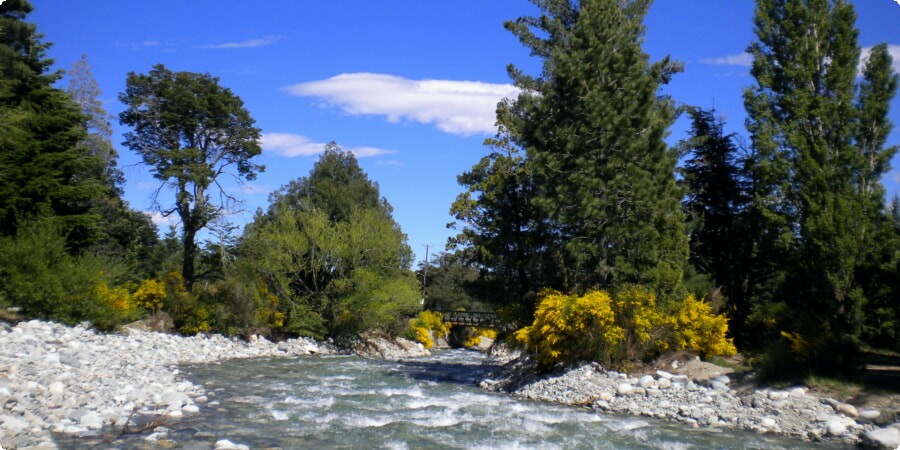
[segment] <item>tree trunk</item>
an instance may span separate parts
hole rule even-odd
[[[196,250],[196,244],[195,240],[196,230],[188,226],[186,222],[185,223],[183,238],[183,251],[182,274],[184,281],[186,290],[191,293],[195,275],[194,270],[194,257]]]

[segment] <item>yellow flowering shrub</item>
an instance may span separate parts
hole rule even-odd
[[[211,331],[212,327],[209,322],[212,316],[212,313],[209,308],[203,305],[200,305],[192,308],[191,313],[185,317],[183,322],[179,329],[183,334],[190,335],[194,335],[198,333]]]
[[[166,285],[161,281],[153,279],[147,279],[142,282],[132,296],[134,303],[147,310],[153,311],[157,311],[161,308],[166,297]]]
[[[623,287],[613,299],[616,323],[625,332],[620,352],[616,357],[632,359],[642,359],[669,349],[668,339],[671,335],[668,316],[661,311],[654,293],[645,288],[634,285]]]
[[[736,354],[736,349],[732,340],[726,337],[728,331],[727,318],[722,314],[713,314],[711,304],[689,295],[683,302],[672,318],[673,327],[675,332],[675,343],[678,348],[694,350],[705,356],[719,355],[726,356]]]
[[[136,316],[137,312],[136,306],[132,299],[131,295],[125,287],[110,287],[104,282],[100,282],[94,289],[95,296],[103,307],[107,308],[114,314],[124,318]]]
[[[426,310],[420,312],[416,318],[410,319],[406,335],[408,338],[423,344],[424,348],[429,348],[433,347],[434,343],[432,336],[437,339],[444,338],[450,333],[451,324],[443,322],[442,317],[440,313]]]
[[[421,327],[417,326],[412,328],[414,335],[413,340],[420,343],[427,349],[433,348],[434,342],[428,329]]]
[[[736,351],[731,339],[727,338],[727,317],[713,314],[711,304],[689,296],[671,312],[658,304],[653,292],[639,286],[629,286],[621,289],[614,298],[604,291],[591,291],[582,296],[570,295],[551,290],[541,291],[533,324],[515,332],[515,340],[534,355],[540,366],[546,369],[558,364],[591,360],[619,364],[631,360],[648,358],[672,348],[693,350],[703,355],[733,355]]]
[[[494,340],[497,336],[496,330],[489,328],[482,328],[474,327],[469,330],[468,335],[463,344],[463,346],[468,348],[473,347],[480,345],[482,336],[483,337]]]
[[[258,280],[259,299],[257,303],[256,311],[257,321],[261,326],[273,328],[279,328],[283,327],[286,315],[279,310],[280,302],[279,297],[269,291],[262,279]]]
[[[615,316],[612,309],[612,300],[608,294],[602,291],[592,291],[582,296],[568,295],[552,290],[544,290],[539,295],[539,301],[533,324],[515,332],[515,339],[534,355],[540,365],[547,369],[557,364],[585,360],[609,360],[624,336],[624,332],[615,322]]]

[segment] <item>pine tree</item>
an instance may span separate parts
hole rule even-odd
[[[700,273],[710,274],[727,296],[733,334],[741,334],[744,323],[751,311],[748,299],[747,284],[751,262],[752,240],[748,239],[746,222],[749,206],[748,185],[742,162],[733,135],[724,134],[724,123],[715,117],[715,112],[693,108],[689,110],[692,119],[691,138],[682,143],[687,153],[682,171],[686,194],[683,205],[692,219],[693,228],[690,234],[690,261]]]
[[[99,216],[92,208],[93,199],[106,195],[106,188],[93,171],[99,164],[96,158],[83,155],[77,144],[86,136],[82,127],[85,119],[66,93],[52,86],[62,74],[48,71],[53,61],[46,57],[47,43],[42,42],[35,25],[24,21],[33,8],[25,0],[10,0],[0,4],[0,111],[4,116],[4,138],[0,140],[0,207],[0,234],[14,235],[23,221],[40,218],[53,220],[66,236],[71,251],[77,252],[95,244],[100,237]]]
[[[523,77],[515,68],[510,71],[528,99],[522,120],[520,140],[536,171],[539,190],[536,201],[553,223],[563,257],[564,289],[575,291],[633,283],[645,283],[669,292],[680,283],[689,250],[680,205],[681,194],[673,176],[678,155],[663,142],[676,115],[672,100],[660,96],[659,89],[681,68],[666,58],[653,64],[641,48],[644,31],[642,22],[651,1],[592,0],[579,2],[559,1],[535,2],[546,14],[539,18],[526,18],[507,25],[528,49],[545,60],[541,78]]]

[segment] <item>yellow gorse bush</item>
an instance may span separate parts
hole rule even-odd
[[[624,332],[615,322],[615,316],[612,309],[612,301],[609,295],[602,291],[592,291],[583,296],[568,295],[552,290],[544,290],[539,294],[540,302],[535,313],[535,319],[532,325],[518,330],[515,335],[516,340],[532,352],[542,366],[549,367],[559,362],[571,362],[579,360],[608,360],[613,350],[622,340]]]
[[[156,311],[161,308],[166,297],[166,285],[161,281],[153,279],[148,279],[141,282],[138,288],[134,293],[132,297],[135,303],[139,306],[147,310]]]
[[[682,303],[680,307],[672,319],[675,332],[676,345],[680,349],[687,349],[694,350],[703,355],[732,355],[737,352],[732,340],[726,337],[728,331],[727,318],[723,315],[717,315],[712,312],[712,306],[708,303],[689,295]]]
[[[410,319],[409,325],[407,333],[407,337],[420,343],[426,348],[431,348],[434,344],[432,337],[437,338],[445,338],[449,333],[451,325],[443,322],[441,314],[437,312],[427,311],[421,311],[416,318]]]
[[[469,330],[468,337],[464,340],[463,346],[467,348],[480,346],[481,342],[481,338],[484,337],[490,339],[496,339],[497,335],[496,330],[489,328],[484,328],[474,327]]]
[[[534,355],[540,365],[546,368],[562,363],[592,360],[607,363],[619,364],[628,360],[645,358],[672,348],[693,350],[705,355],[733,355],[736,350],[731,339],[727,339],[727,319],[722,315],[713,314],[710,304],[688,296],[673,312],[664,310],[658,303],[653,293],[639,286],[630,286],[623,289],[614,297],[601,290],[590,291],[582,296],[564,294],[554,290],[544,290],[539,295],[539,302],[533,324],[515,332],[515,339]]]

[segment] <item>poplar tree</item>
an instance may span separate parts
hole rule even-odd
[[[513,67],[510,72],[526,99],[519,139],[535,169],[539,191],[534,201],[550,219],[562,259],[563,287],[567,290],[581,292],[592,288],[616,286],[626,283],[643,283],[657,287],[661,292],[670,291],[680,284],[689,251],[680,204],[681,194],[673,176],[678,155],[664,141],[676,112],[673,102],[658,92],[681,67],[667,57],[653,64],[641,47],[645,30],[642,23],[651,2],[647,0],[587,0],[579,2],[560,0],[535,2],[545,14],[538,18],[524,18],[506,25],[532,53],[544,59],[541,77],[526,77]]]
[[[755,60],[751,71],[757,84],[745,91],[749,128],[755,154],[752,164],[755,194],[754,207],[756,220],[763,224],[758,241],[776,240],[786,280],[778,294],[795,311],[818,316],[818,321],[798,320],[792,324],[801,334],[844,343],[851,347],[860,330],[864,297],[854,274],[864,261],[872,233],[873,209],[880,209],[872,199],[881,191],[877,184],[887,165],[874,163],[895,152],[885,148],[882,134],[886,123],[886,105],[894,91],[885,81],[894,77],[881,50],[868,65],[860,96],[856,96],[860,51],[853,7],[843,0],[757,0],[755,29],[758,40],[748,48]]]

